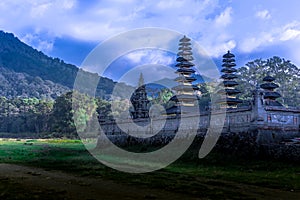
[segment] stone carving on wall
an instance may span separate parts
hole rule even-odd
[[[293,124],[293,116],[287,115],[274,114],[270,115],[271,117],[271,119],[269,121],[273,123],[286,124]]]

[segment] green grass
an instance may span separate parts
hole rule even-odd
[[[6,140],[0,141],[0,163],[10,163],[40,167],[48,169],[61,170],[86,176],[94,176],[117,181],[122,183],[143,185],[155,188],[163,188],[174,191],[187,193],[197,196],[215,198],[223,198],[227,197],[231,199],[248,198],[247,194],[243,191],[237,188],[241,185],[257,186],[288,191],[292,190],[296,191],[300,191],[300,165],[296,163],[290,163],[268,160],[270,161],[249,159],[235,158],[231,156],[227,156],[216,153],[212,153],[204,159],[191,159],[191,157],[197,157],[191,152],[187,153],[184,157],[173,164],[164,169],[150,173],[142,174],[130,174],[116,171],[101,164],[93,157],[89,153],[84,147],[80,140]],[[109,158],[113,160],[118,158]],[[216,192],[215,187],[219,190]]]

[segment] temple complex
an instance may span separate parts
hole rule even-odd
[[[273,143],[278,143],[284,139],[295,137],[300,137],[300,108],[286,107],[276,100],[281,96],[276,90],[280,86],[273,82],[276,81],[272,76],[268,75],[263,78],[264,83],[257,86],[253,93],[253,99],[248,101],[248,105],[240,104],[242,102],[236,95],[243,92],[236,89],[238,83],[235,66],[235,56],[229,51],[223,55],[223,62],[221,72],[223,73],[221,77],[224,88],[218,91],[218,93],[225,96],[226,101],[221,101],[217,103],[221,106],[209,107],[206,111],[196,114],[191,112],[186,115],[182,112],[182,108],[199,109],[195,104],[199,97],[194,93],[198,88],[192,84],[196,80],[192,75],[196,72],[193,68],[194,64],[191,62],[193,59],[190,39],[185,36],[180,41],[176,67],[178,76],[175,80],[179,84],[171,89],[175,90],[175,94],[170,100],[177,102],[176,105],[167,110],[167,118],[166,123],[161,116],[151,119],[151,127],[148,129],[154,132],[159,132],[161,136],[176,134],[178,128],[179,122],[182,117],[188,118],[187,123],[183,125],[188,131],[195,123],[199,123],[198,134],[204,136],[209,128],[213,128],[209,121],[214,117],[218,115],[218,108],[221,114],[225,107],[226,114],[225,118],[220,123],[224,135],[231,133],[242,134],[247,134],[256,138],[256,142],[260,144]],[[149,104],[142,74],[141,74],[138,87],[130,99],[134,108],[130,114],[133,119],[139,119],[137,123],[146,124],[149,117]],[[114,121],[107,121],[101,125],[106,134],[110,134],[115,135],[123,131],[116,125]],[[129,121],[125,120],[121,123],[130,125]]]

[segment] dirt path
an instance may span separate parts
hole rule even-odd
[[[94,178],[80,177],[58,171],[47,171],[42,169],[9,164],[0,164],[0,200],[9,199],[78,199],[82,200],[87,199],[124,199],[128,200],[135,199],[168,199],[173,200],[194,199],[198,198],[192,198],[183,194],[174,193],[160,189],[160,190],[137,186],[125,185],[106,180],[99,178]]]
[[[163,188],[157,189],[153,189],[137,185],[128,185],[106,180],[100,177],[82,177],[54,170],[49,171],[39,168],[8,164],[0,164],[0,200],[15,199],[69,199],[78,199],[82,200],[101,199],[107,200],[114,199],[122,199],[129,200],[133,199],[137,200],[141,199],[145,200],[150,199],[175,200],[187,200],[200,199],[186,194],[167,191]],[[296,200],[300,199],[300,193],[295,191],[286,191],[255,186],[227,181],[217,180],[210,180],[206,179],[198,181],[208,188],[218,192],[222,189],[233,194],[237,194],[236,192],[243,194],[249,198],[246,199],[283,199]]]

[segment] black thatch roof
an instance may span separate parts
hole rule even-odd
[[[231,73],[236,72],[238,71],[234,68],[224,68],[220,71],[226,73]]]
[[[267,99],[267,98],[271,99],[275,99],[281,97],[281,95],[277,92],[265,92],[264,94],[264,98]]]
[[[237,94],[241,93],[241,91],[237,89],[231,89],[225,88],[227,89],[222,89],[217,92],[220,94],[227,94],[232,95],[233,94]]]
[[[237,65],[234,63],[225,63],[221,65],[223,66],[221,67],[230,67],[228,68],[233,67]]]
[[[280,87],[276,84],[271,82],[266,82],[268,83],[264,83],[260,85],[261,88],[266,89],[274,89]]]
[[[182,43],[183,42],[188,42],[192,40],[190,39],[184,35],[185,36],[178,41]]]
[[[227,53],[223,55],[223,58],[231,58],[235,57],[234,54],[230,53],[230,51],[227,52]]]
[[[176,78],[175,81],[179,82],[183,82],[187,81],[188,82],[192,82],[198,79],[194,78],[196,77],[188,77],[180,76]]]
[[[223,79],[233,79],[237,78],[237,75],[233,74],[224,74],[220,77]]]
[[[176,72],[179,73],[184,73],[188,74],[193,73],[196,71],[192,69],[180,68],[179,70],[178,68]]]
[[[263,81],[270,82],[274,81],[275,79],[275,78],[269,75],[267,76],[264,78],[263,77]]]
[[[174,87],[171,89],[178,91],[183,91],[181,90],[186,91],[198,90],[200,89],[196,86],[194,85],[178,85]]]
[[[188,67],[193,66],[195,65],[191,62],[186,61],[178,63],[174,66],[179,67]]]
[[[239,84],[235,81],[229,80],[231,81],[223,81],[224,86],[226,87],[230,86],[229,87],[238,85]]]
[[[221,61],[223,62],[232,63],[230,62],[235,62],[235,59],[233,58],[225,58]]]

